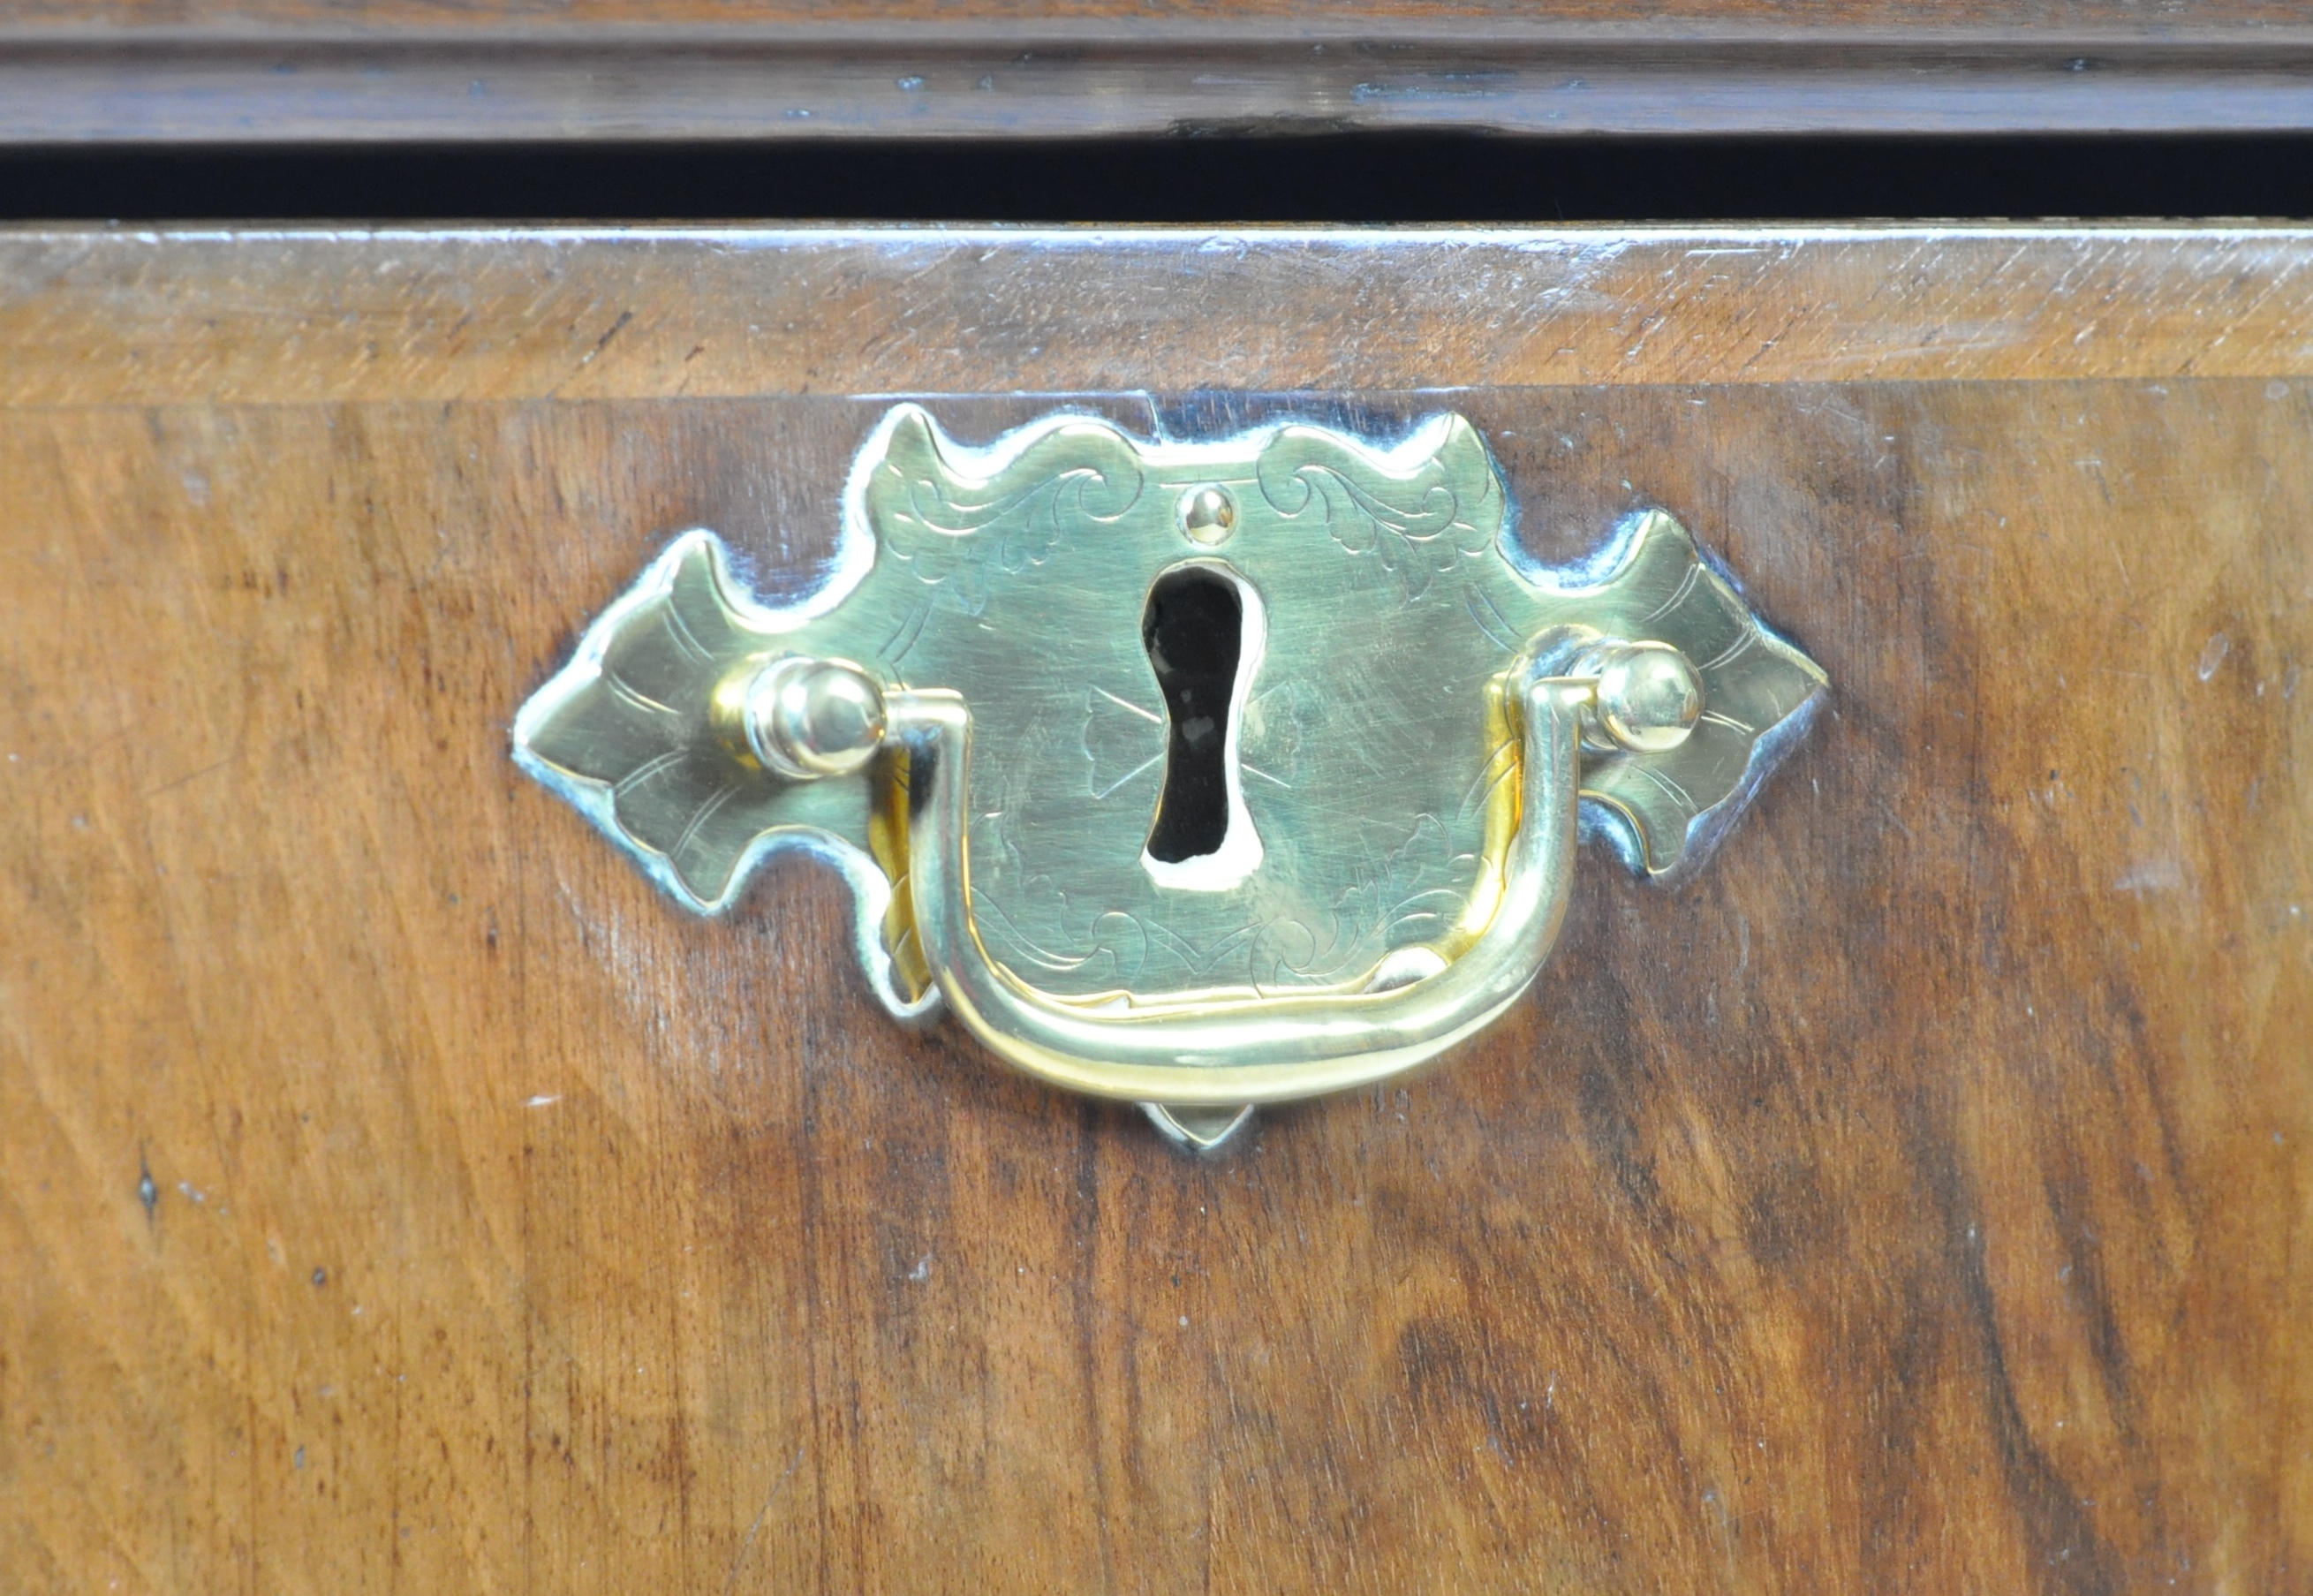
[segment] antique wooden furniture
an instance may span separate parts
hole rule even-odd
[[[2284,226],[1462,229],[366,228],[356,190],[307,225],[0,230],[0,1592],[2284,1591],[2313,1589],[2313,231]],[[582,650],[589,624],[686,528],[712,528],[764,604],[794,602],[827,575],[851,462],[902,403],[968,445],[1066,409],[1154,447],[1292,419],[1374,440],[1458,414],[1501,472],[1521,555],[1562,567],[1640,511],[1675,516],[1825,675],[1811,722],[1704,869],[1649,883],[1587,843],[1550,966],[1492,1028],[1420,1075],[1271,1109],[1200,1158],[1136,1113],[1007,1073],[954,1024],[898,1029],[859,973],[846,886],[810,860],[774,860],[718,919],[694,916],[517,766],[517,717]],[[1259,160],[1304,135],[1354,171],[1370,135],[2276,134],[2313,129],[2313,19],[2297,0],[1418,2],[625,1],[18,0],[0,6],[0,181],[185,151],[689,151],[1186,137]],[[1150,215],[1127,194],[1014,216]],[[2210,162],[2289,158],[2272,144],[2208,146]],[[1402,146],[1482,166],[1481,143]]]
[[[2313,1389],[2304,1345],[2313,1111],[2313,234],[2284,228],[1590,231],[13,231],[0,241],[0,1590],[2289,1591],[2313,1567]],[[1500,1027],[1429,1075],[1276,1112],[1210,1159],[1175,1151],[1134,1114],[1006,1074],[950,1027],[910,1036],[882,1018],[856,970],[834,877],[779,863],[719,922],[683,912],[513,763],[510,722],[594,616],[679,529],[715,527],[774,595],[812,583],[862,430],[902,394],[979,440],[1067,401],[1146,437],[1290,414],[1403,422],[1451,407],[1487,438],[1538,557],[1571,559],[1633,507],[1674,512],[1829,675],[1826,707],[1707,870],[1673,890],[1586,867],[1550,969]]]
[[[2232,132],[2313,128],[2313,21],[2300,0],[912,0],[871,5],[850,0],[13,0],[0,8],[0,146],[468,143],[1083,137],[1102,135],[1323,135],[1351,130],[1486,130],[1551,136],[1764,133]]]

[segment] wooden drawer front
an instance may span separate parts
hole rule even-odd
[[[2284,231],[126,234],[0,234],[0,1585],[12,1590],[2057,1590],[2299,1589],[2313,1551],[2313,1387],[2303,1379],[2313,1065],[2313,234]],[[822,569],[852,452],[898,395],[974,442],[1065,403],[1171,436],[1298,414],[1387,431],[1449,407],[1480,428],[1517,495],[1528,547],[1570,560],[1639,505],[1674,511],[1831,676],[1829,704],[1707,870],[1667,891],[1592,853],[1543,983],[1490,1037],[1414,1081],[1276,1113],[1233,1151],[1200,1162],[1164,1146],[1138,1115],[1004,1075],[953,1027],[902,1032],[868,1000],[831,875],[784,861],[719,921],[686,914],[508,759],[511,716],[673,532],[713,526],[781,594]]]

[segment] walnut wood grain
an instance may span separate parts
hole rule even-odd
[[[1763,257],[1605,236],[1541,251],[1523,289],[1481,240],[1257,238],[1192,271],[1177,239],[715,240],[9,236],[0,245],[0,1543],[10,1591],[2302,1591],[2313,1547],[2310,1218],[2313,1214],[2313,353],[2303,341],[2307,234],[1798,239]],[[903,1033],[866,996],[831,877],[789,860],[719,923],[683,913],[507,758],[511,713],[673,530],[716,526],[780,590],[811,579],[859,432],[911,370],[959,436],[985,436],[1060,400],[963,394],[1039,375],[1134,427],[1224,428],[1284,409],[1381,428],[1450,403],[1485,431],[1544,556],[1578,553],[1637,503],[1676,512],[1832,675],[1831,704],[1707,870],[1665,893],[1594,851],[1537,993],[1485,1042],[1405,1086],[1271,1115],[1239,1150],[1203,1163],[1171,1151],[1134,1112],[1065,1099],[999,1072],[953,1028]]]
[[[0,231],[0,396],[14,405],[701,397],[794,392],[934,392],[1362,388],[2257,375],[2297,373],[2307,362],[2303,279],[2313,269],[2313,233],[2283,227],[1380,229],[861,228],[154,232],[108,227]]]
[[[2273,131],[2313,128],[2313,25],[2293,0],[2218,0],[2147,6],[2126,0],[1968,0],[1926,8],[1895,0],[1676,0],[1641,8],[1619,0],[1450,4],[1273,0],[1218,9],[1194,0],[912,0],[893,5],[778,0],[462,4],[432,0],[17,0],[0,7],[0,145],[213,144],[997,138],[1444,129],[1575,134]]]

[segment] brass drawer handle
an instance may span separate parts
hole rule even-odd
[[[1592,683],[1543,677],[1526,689],[1522,824],[1509,851],[1501,900],[1479,939],[1441,968],[1400,985],[1349,992],[1189,996],[1090,1007],[1057,1001],[1019,979],[987,954],[971,914],[966,802],[971,716],[959,695],[931,691],[893,696],[891,734],[908,741],[918,774],[910,826],[915,929],[948,1009],[1004,1060],[1057,1086],[1100,1096],[1200,1107],[1283,1101],[1365,1084],[1420,1063],[1486,1026],[1529,986],[1546,957],[1563,915],[1574,855],[1580,714],[1592,700]]]
[[[847,496],[844,569],[827,592],[787,612],[747,598],[713,533],[685,533],[601,620],[516,720],[516,758],[631,851],[684,904],[708,913],[730,905],[763,853],[800,844],[834,860],[860,894],[862,960],[887,1008],[920,1019],[944,1001],[993,1053],[1056,1086],[1145,1103],[1167,1131],[1202,1146],[1242,1122],[1244,1107],[1364,1085],[1418,1064],[1485,1027],[1532,983],[1561,921],[1585,799],[1639,869],[1659,875],[1697,859],[1802,721],[1822,672],[1761,625],[1667,515],[1635,516],[1588,571],[1537,571],[1508,545],[1509,492],[1473,428],[1440,416],[1389,450],[1319,428],[1285,425],[1207,445],[1139,444],[1104,420],[1060,416],[972,451],[950,443],[919,408],[898,406],[862,446]]]

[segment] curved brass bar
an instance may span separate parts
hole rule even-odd
[[[975,930],[969,889],[967,768],[972,720],[961,695],[937,690],[891,692],[886,701],[889,730],[910,749],[910,869],[918,938],[937,984],[954,1013],[982,1043],[1015,1066],[1060,1087],[1112,1098],[1192,1106],[1229,1106],[1296,1099],[1370,1083],[1422,1063],[1482,1028],[1526,991],[1546,957],[1562,920],[1574,861],[1581,712],[1593,700],[1592,680],[1549,677],[1528,681],[1520,696],[1524,724],[1521,824],[1508,851],[1502,900],[1479,939],[1439,972],[1391,991],[1165,1002],[1155,1010],[1094,1010],[1057,1001],[1024,983],[989,956]]]

